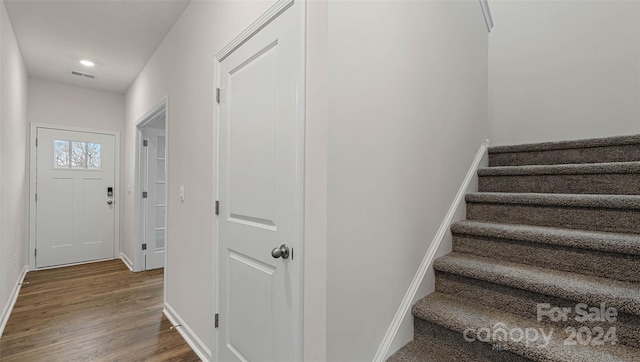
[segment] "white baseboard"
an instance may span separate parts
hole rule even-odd
[[[0,316],[0,336],[2,336],[4,330],[9,318],[17,299],[23,282],[26,275],[29,270],[29,266],[25,265],[23,268],[19,277],[15,284],[10,297],[7,304],[3,310]]]
[[[165,315],[180,334],[202,361],[207,362],[212,361],[212,352],[206,345],[180,317],[170,305],[165,302],[163,311]]]
[[[453,220],[456,212],[462,204],[466,193],[487,151],[488,142],[481,145],[448,211],[438,230],[425,255],[387,331],[381,343],[373,360],[375,362],[383,362],[388,358],[389,351],[403,322],[407,316],[416,297],[418,291],[428,270],[432,267],[436,254],[445,236],[449,231],[450,225],[457,220]]]
[[[122,252],[120,252],[119,257],[128,268],[129,269],[133,272],[133,264],[129,258]]]

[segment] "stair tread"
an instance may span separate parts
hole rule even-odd
[[[578,248],[600,251],[634,255],[640,255],[640,235],[634,234],[605,232],[538,226],[515,224],[504,224],[465,220],[452,224],[451,229],[452,233],[488,237],[496,237],[504,239]]]
[[[513,193],[491,192],[468,193],[465,197],[466,202],[507,204],[533,205],[571,207],[599,208],[620,209],[629,209],[640,210],[640,196],[636,195],[617,195],[595,194],[560,194],[538,193]]]
[[[453,252],[437,259],[433,266],[435,270],[463,276],[471,278],[561,298],[591,305],[599,305],[604,302],[608,307],[613,307],[622,312],[636,315],[640,315],[640,285],[629,282],[617,281],[606,278],[568,272],[509,262],[466,254]]]
[[[418,340],[415,339],[405,345],[386,360],[389,362],[472,362],[477,361],[477,358],[472,357],[460,350],[452,348],[429,339],[426,338]]]
[[[412,309],[414,316],[460,333],[469,337],[474,337],[476,331],[482,328],[489,328],[492,332],[498,328],[510,331],[517,329],[523,330],[532,329],[544,331],[549,338],[547,345],[541,334],[539,338],[529,343],[513,340],[486,342],[496,345],[503,349],[534,360],[545,361],[640,361],[640,350],[624,345],[585,346],[579,344],[574,346],[565,345],[566,335],[563,328],[558,328],[530,318],[521,317],[494,309],[481,306],[471,301],[435,292],[417,302]]]
[[[494,146],[488,148],[488,154],[503,153],[528,152],[556,150],[563,150],[581,148],[613,147],[618,146],[625,145],[640,144],[640,135],[627,135],[623,136],[619,136],[587,139],[549,142],[523,144],[517,145]]]
[[[482,168],[478,168],[478,176],[482,177],[491,176],[516,176],[539,175],[556,175],[599,174],[629,174],[640,173],[640,162],[611,162],[607,163],[568,164],[546,165],[534,165],[512,166],[498,166]]]

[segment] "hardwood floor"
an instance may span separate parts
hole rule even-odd
[[[163,269],[132,274],[120,260],[102,262],[40,271],[29,272],[24,281],[29,285],[23,285],[15,306],[0,341],[0,361],[200,361],[176,330],[170,330],[171,324],[163,314]]]

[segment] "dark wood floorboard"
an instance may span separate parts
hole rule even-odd
[[[120,260],[102,262],[38,271],[29,272],[24,281],[29,285],[23,285],[16,303],[0,341],[0,361],[201,361],[176,330],[170,330],[171,324],[163,314],[163,269],[133,274]]]

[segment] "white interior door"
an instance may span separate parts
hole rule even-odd
[[[301,275],[302,255],[298,253],[301,245],[301,173],[303,114],[302,72],[303,62],[300,5],[296,4],[288,9],[238,48],[220,63],[219,78],[221,93],[219,128],[219,165],[218,274],[219,329],[217,337],[219,361],[300,361]],[[279,256],[281,245],[286,245],[290,254]]]
[[[37,128],[36,203],[36,264],[38,268],[112,258],[115,252],[115,153],[115,135],[68,131],[44,128]]]
[[[143,132],[144,139],[147,140],[146,152],[146,174],[143,178],[146,185],[147,198],[143,199],[143,203],[145,211],[145,220],[144,243],[147,247],[144,251],[145,257],[145,270],[149,270],[164,267],[166,227],[166,146],[165,129],[145,128]]]

